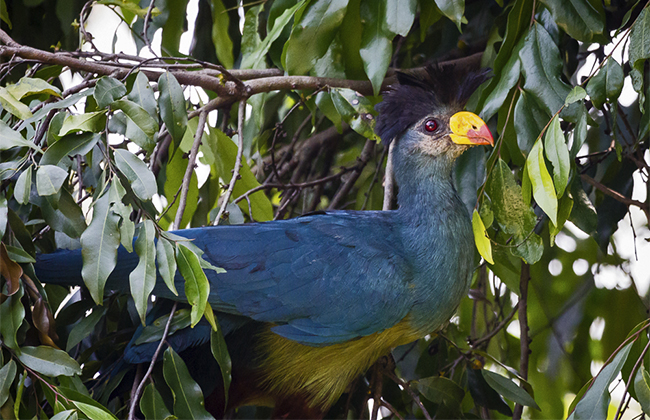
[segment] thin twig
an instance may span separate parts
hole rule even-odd
[[[186,206],[188,191],[190,182],[194,169],[199,146],[200,146],[205,124],[207,117],[207,112],[203,112],[199,114],[199,120],[188,162],[185,174],[183,180],[179,204],[174,223],[174,229],[180,229],[184,211]]]
[[[167,336],[168,335],[172,319],[177,307],[177,302],[175,302],[171,310],[160,341],[158,346],[152,358],[151,362],[147,371],[142,379],[139,384],[131,400],[128,418],[130,420],[135,420],[135,410],[136,406],[145,384],[152,372],[156,362]]]
[[[220,208],[215,220],[215,225],[218,225],[232,194],[236,182],[239,177],[239,172],[242,166],[243,146],[243,129],[246,107],[246,100],[242,99],[239,104],[238,115],[238,145],[237,143],[238,150],[232,176],[227,190],[225,194]]]
[[[527,318],[527,308],[528,286],[530,278],[530,266],[526,263],[522,261],[520,280],[520,297],[518,305],[520,333],[520,363],[519,374],[526,381],[528,377],[528,369],[530,350],[530,344],[531,340],[529,336],[529,330]],[[520,420],[523,412],[523,405],[516,403],[513,413],[513,420]]]

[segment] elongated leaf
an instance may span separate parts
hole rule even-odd
[[[156,255],[158,271],[169,289],[178,297],[178,293],[175,286],[174,279],[176,273],[177,267],[175,256],[174,247],[171,242],[164,238],[159,238],[156,245]]]
[[[17,202],[21,204],[25,204],[28,203],[30,196],[32,184],[32,171],[31,167],[29,167],[23,171],[16,182],[14,189],[14,196]]]
[[[482,220],[477,210],[474,210],[472,217],[472,224],[474,236],[475,243],[478,250],[481,256],[490,264],[494,264],[494,261],[492,257],[492,249],[491,244],[484,225]]]
[[[44,196],[52,195],[58,192],[68,176],[68,172],[60,167],[52,165],[45,165],[38,168],[36,172],[36,186],[39,195]]]
[[[436,5],[437,5],[441,12],[453,22],[454,22],[460,31],[461,29],[461,25],[465,7],[465,0],[435,0]]]
[[[284,58],[286,70],[291,74],[301,75],[309,72],[314,66],[317,60],[325,55],[343,20],[347,6],[349,0],[316,0],[308,4],[295,24],[286,46],[286,53]]]
[[[533,95],[525,91],[521,91],[515,107],[514,112],[514,126],[517,137],[517,144],[522,152],[529,153],[544,127],[548,123],[550,116]]]
[[[634,88],[639,94],[639,106],[643,113],[645,110],[644,104],[646,100],[643,86],[644,64],[646,60],[650,59],[650,8],[644,7],[634,24],[630,33],[629,56],[629,62],[631,66],[630,74]]]
[[[0,238],[4,235],[8,222],[8,216],[9,210],[7,205],[7,201],[4,193],[0,193]]]
[[[199,418],[208,419],[214,418],[203,408],[203,395],[199,386],[190,375],[184,362],[170,347],[164,352],[163,361],[163,373],[165,380],[172,392],[174,397],[174,413],[178,418],[185,419],[195,419]]]
[[[365,72],[372,84],[374,94],[377,95],[380,91],[383,80],[389,65],[392,53],[392,40],[395,35],[386,30],[384,22],[386,12],[384,1],[364,1],[361,5],[361,15],[365,18],[361,43],[361,47],[359,52],[363,62]]]
[[[10,387],[14,380],[16,376],[17,370],[16,363],[11,359],[8,363],[3,366],[0,370],[0,408],[6,402],[9,396],[9,391]]]
[[[170,315],[166,314],[143,328],[142,332],[135,342],[136,345],[159,341],[162,339],[165,327]],[[172,335],[175,332],[190,326],[191,320],[191,310],[186,308],[177,310],[172,317],[172,320],[170,324],[168,335]]]
[[[34,347],[26,346],[21,348],[18,357],[21,362],[28,367],[38,372],[48,376],[69,376],[82,374],[78,363],[65,352],[51,347],[45,346]]]
[[[212,20],[212,28],[211,35],[213,43],[215,47],[215,52],[218,59],[225,68],[232,68],[234,64],[233,49],[233,43],[228,31],[230,23],[230,19],[222,0],[211,0]]]
[[[77,401],[71,402],[84,413],[89,419],[94,420],[117,420],[117,418],[111,414],[108,410],[96,407],[97,406]]]
[[[20,119],[25,120],[31,118],[33,115],[28,106],[23,103],[18,99],[11,94],[6,88],[0,86],[0,103],[3,109],[12,114]]]
[[[557,226],[557,199],[553,182],[547,168],[544,160],[543,147],[541,139],[536,142],[531,150],[526,162],[528,174],[531,182],[533,196],[540,207],[549,217],[553,224]]]
[[[58,165],[65,156],[85,155],[90,152],[101,137],[101,134],[89,133],[83,133],[79,135],[69,135],[63,137],[47,148],[40,162],[40,165]]]
[[[641,365],[637,371],[634,381],[634,388],[637,398],[637,399],[643,410],[645,414],[650,413],[650,375],[646,369],[644,365]],[[0,405],[2,401],[0,398]]]
[[[59,412],[49,419],[52,420],[77,420],[78,418],[77,410],[75,409],[70,409],[68,410],[64,410]]]
[[[91,223],[81,236],[82,254],[83,260],[82,277],[92,297],[97,304],[102,304],[104,288],[107,278],[115,267],[117,260],[117,252],[120,242],[120,237],[118,223],[120,218],[110,208],[111,203],[108,194],[105,194],[95,202],[93,209],[93,217]]]
[[[99,111],[75,115],[68,115],[64,121],[62,126],[58,134],[60,137],[74,132],[89,132],[98,133],[105,129],[106,115],[106,111]]]
[[[570,169],[570,161],[568,148],[565,139],[558,117],[556,115],[551,122],[545,134],[544,143],[546,156],[553,166],[553,179],[558,198],[562,197],[568,182]]]
[[[591,386],[576,405],[575,409],[569,418],[572,419],[602,419],[607,418],[607,408],[611,399],[608,389],[610,384],[616,377],[621,370],[634,343],[634,340],[622,348],[616,355],[611,362],[604,366],[594,380]]]
[[[543,0],[543,2],[550,10],[557,25],[573,38],[586,43],[590,42],[604,31],[605,27],[605,16],[602,3],[597,1],[581,0]],[[603,37],[598,38],[604,41]]]
[[[482,373],[484,378],[488,384],[502,396],[516,403],[526,406],[532,407],[538,410],[541,410],[531,395],[527,393],[524,389],[518,386],[512,381],[510,379],[489,370],[483,370]]]
[[[610,57],[605,64],[594,77],[591,78],[586,88],[592,102],[597,108],[601,108],[607,99],[612,103],[616,102],[623,88],[624,76],[623,70],[616,60]]]
[[[150,85],[149,80],[142,72],[138,72],[132,88],[127,97],[127,99],[137,104],[148,112],[152,118],[157,118],[158,113],[157,110],[157,103],[154,95],[152,86]]]
[[[3,290],[5,296],[10,296],[16,293],[20,288],[20,280],[23,275],[23,270],[21,266],[10,258],[9,255],[8,250],[4,243],[0,242],[0,261],[3,265],[0,265],[0,274],[5,278],[6,284],[6,292]]]
[[[586,95],[586,91],[580,86],[575,86],[568,95],[566,99],[565,100],[565,105],[568,105],[578,101],[585,99]]]
[[[121,99],[112,103],[112,107],[123,111],[127,118],[127,120],[125,136],[151,154],[155,145],[154,139],[154,135],[157,131],[159,127],[157,122],[146,110],[136,103],[126,99]]]
[[[25,139],[20,133],[15,131],[4,122],[0,120],[0,151],[7,150],[14,147],[28,147],[40,151],[40,148],[36,146],[33,142],[25,140]]]
[[[86,228],[86,222],[82,210],[68,191],[63,187],[57,195],[47,196],[43,197],[36,195],[30,195],[30,202],[40,207],[43,217],[54,230],[62,232],[72,238],[79,238]]]
[[[7,90],[17,99],[20,100],[27,96],[35,94],[47,94],[59,97],[61,97],[61,91],[55,86],[54,86],[42,79],[26,77],[22,77],[17,84],[7,86]]]
[[[450,407],[459,406],[465,394],[464,390],[454,382],[447,378],[441,377],[430,377],[417,380],[417,389],[429,400],[437,404],[443,404]]]
[[[118,168],[131,183],[131,186],[134,192],[141,200],[145,201],[150,200],[157,191],[157,187],[155,178],[153,174],[144,162],[128,151],[123,149],[119,149],[114,151],[115,157],[115,162]]]
[[[73,328],[70,332],[66,346],[66,351],[69,352],[80,342],[91,334],[97,324],[106,313],[106,307],[95,306],[93,309],[91,314],[85,317],[76,325]]]
[[[182,88],[174,76],[169,72],[165,72],[160,77],[158,81],[160,94],[158,101],[160,110],[160,114],[175,144],[178,145],[182,139],[187,126],[187,116],[185,99]]]
[[[186,246],[178,243],[176,249],[177,250],[176,259],[178,264],[178,268],[185,281],[185,292],[188,302],[192,305],[191,320],[191,325],[195,326],[199,321],[203,315],[209,294],[210,286],[207,278],[201,266],[198,256]]]
[[[154,224],[151,220],[147,219],[141,225],[138,236],[135,243],[135,250],[139,258],[138,264],[129,276],[130,289],[134,300],[136,309],[140,316],[142,324],[145,325],[145,321],[149,297],[156,283],[155,246],[154,240],[155,238],[155,228]]]
[[[541,24],[535,22],[526,37],[526,41],[519,54],[523,63],[522,70],[526,80],[523,89],[532,93],[545,107],[547,112],[552,115],[560,109],[571,89],[560,79],[562,72],[562,64],[559,51],[551,37]]]
[[[413,24],[417,6],[417,0],[385,0],[385,4],[386,15],[385,22],[386,30],[396,35],[407,36]],[[464,7],[464,0],[448,1],[442,1],[440,0],[435,2],[440,6],[439,3],[455,3],[450,8],[456,8],[460,5],[460,17],[462,18]],[[457,16],[457,9],[453,12]],[[446,12],[440,8],[444,14]]]
[[[229,387],[232,380],[232,363],[220,325],[217,324],[217,330],[211,330],[211,335],[210,339],[211,347],[211,351],[213,356],[219,365],[223,380],[224,388],[225,405],[227,405]]]
[[[103,76],[97,80],[97,81],[93,95],[99,108],[104,108],[116,100],[126,95],[127,91],[126,86],[121,82],[113,77]]]
[[[25,315],[24,307],[20,301],[23,295],[23,288],[19,287],[17,291],[0,304],[0,319],[3,319],[0,323],[0,333],[3,339],[3,344],[14,350],[18,350],[19,346],[17,339],[17,333],[24,319]]]
[[[486,90],[485,97],[480,115],[485,121],[489,120],[499,109],[503,104],[507,97],[509,92],[516,84],[520,77],[521,69],[521,62],[519,58],[519,53],[524,43],[523,37],[516,45],[509,58],[502,70],[496,84],[490,84]]]
[[[144,390],[140,402],[140,408],[145,417],[146,420],[150,420],[167,419],[172,417],[172,415],[168,410],[162,397],[153,384],[149,383]]]

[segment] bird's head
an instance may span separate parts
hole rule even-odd
[[[479,85],[489,77],[487,71],[459,75],[453,66],[440,67],[433,65],[426,67],[422,75],[398,73],[399,84],[384,95],[384,100],[378,105],[379,115],[376,131],[386,145],[396,140],[397,155],[409,161],[409,165],[416,163],[427,165],[430,161],[436,161],[449,168],[454,160],[470,147],[476,145],[493,145],[493,138],[486,124],[474,113],[463,111],[466,102]]]

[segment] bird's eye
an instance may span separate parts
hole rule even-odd
[[[435,120],[431,119],[425,122],[424,127],[427,132],[433,132],[438,128],[438,124]]]

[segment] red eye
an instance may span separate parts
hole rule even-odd
[[[436,121],[432,119],[431,120],[427,120],[424,125],[425,130],[429,132],[434,132],[438,127],[438,125]]]

